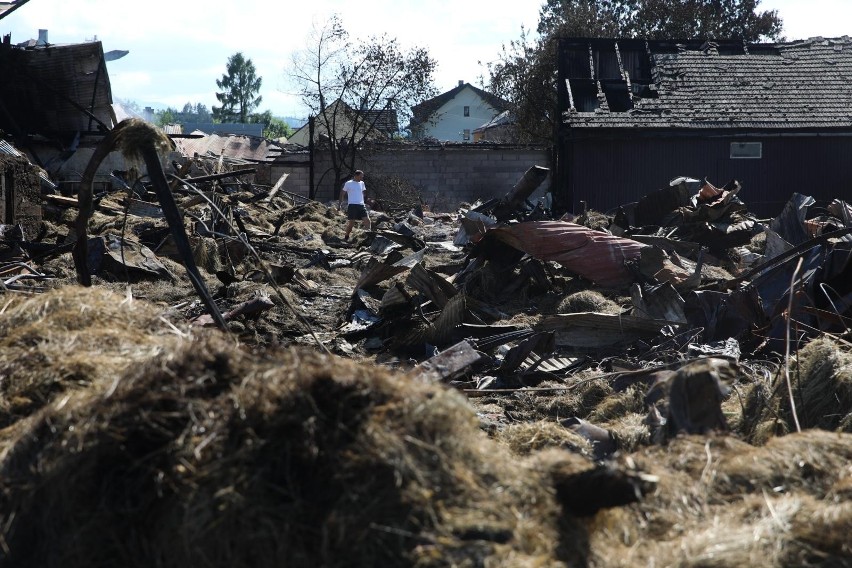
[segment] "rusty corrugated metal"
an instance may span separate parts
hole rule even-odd
[[[162,126],[163,131],[168,135],[174,135],[183,134],[183,129],[182,125],[178,124],[166,124]]]
[[[273,162],[281,153],[282,149],[278,144],[264,139],[250,136],[231,135],[227,136],[214,134],[201,138],[178,138],[174,139],[178,151],[188,157],[192,157],[196,154],[200,156],[217,156],[222,155],[231,158],[257,162]]]
[[[642,248],[646,246],[636,241],[619,237],[572,223],[563,221],[532,221],[492,229],[489,233],[505,243],[538,259],[558,262],[567,269],[602,286],[617,287],[626,286],[633,282],[634,277],[626,265],[627,261],[637,259]]]

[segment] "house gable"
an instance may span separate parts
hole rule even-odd
[[[399,131],[397,113],[395,109],[363,110],[359,111],[353,109],[344,102],[337,100],[327,107],[327,120],[316,119],[314,125],[314,139],[315,143],[320,137],[330,137],[328,123],[333,126],[335,139],[351,136],[353,127],[357,121],[360,130],[366,131],[367,126],[373,125],[366,137],[370,139],[378,139],[391,138]],[[292,134],[288,139],[289,143],[308,146],[310,142],[309,123],[306,123]]]
[[[440,141],[473,142],[473,131],[491,120],[497,115],[508,108],[509,103],[467,83],[461,83],[455,88],[412,108],[413,115],[411,128],[413,136],[421,139],[432,138]]]

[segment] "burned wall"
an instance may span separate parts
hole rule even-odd
[[[847,158],[852,152],[852,136],[832,135],[825,133],[792,136],[751,134],[747,136],[719,135],[653,135],[629,133],[574,138],[567,146],[567,188],[573,196],[573,202],[566,205],[569,210],[578,211],[582,200],[591,208],[600,211],[608,211],[622,204],[635,202],[645,195],[667,186],[671,179],[681,176],[703,178],[720,187],[732,179],[738,180],[743,186],[739,196],[753,213],[765,217],[773,217],[779,214],[792,194],[797,192],[813,196],[822,208],[835,198],[847,198],[852,177],[852,162]],[[731,145],[740,141],[759,144],[760,158],[731,158]]]
[[[24,157],[7,155],[0,155],[0,223],[9,225],[18,224],[22,226],[25,238],[32,238],[37,234],[42,220],[41,213],[40,178],[35,167]]]

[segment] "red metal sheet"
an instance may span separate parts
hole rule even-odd
[[[532,221],[497,228],[490,231],[494,236],[507,244],[541,260],[557,262],[569,270],[602,286],[613,287],[629,286],[635,279],[625,263],[639,257],[641,249],[648,246],[633,240],[617,237],[576,224],[564,221]]]

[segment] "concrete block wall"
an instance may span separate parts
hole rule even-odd
[[[366,181],[369,192],[371,173],[397,177],[408,181],[420,190],[421,197],[434,211],[453,211],[463,202],[471,203],[505,195],[531,166],[549,166],[550,157],[548,148],[513,145],[481,144],[460,144],[396,145],[377,148],[370,152],[358,166],[366,172]],[[307,153],[282,155],[287,162],[302,161],[306,166],[270,164],[257,164],[256,182],[272,186],[284,172],[290,174],[281,189],[307,197],[309,193],[310,172]],[[314,179],[317,186],[317,200],[324,201],[336,199],[340,188],[335,183],[330,154],[326,151],[316,151]],[[77,184],[94,148],[78,150],[72,159],[62,164],[59,172],[54,172],[70,189]],[[96,190],[100,185],[112,183],[108,173],[114,169],[126,169],[128,165],[119,152],[113,152],[102,164],[95,181]],[[532,197],[541,196],[551,183],[548,178]],[[173,154],[163,160],[166,171],[171,171],[170,161],[179,157]]]
[[[505,195],[517,182],[529,168],[537,165],[548,167],[550,157],[548,148],[523,146],[454,144],[448,145],[386,147],[370,153],[359,167],[365,171],[368,190],[370,173],[374,172],[406,179],[421,191],[421,198],[436,211],[454,210],[462,202],[472,203],[478,199],[484,200]],[[332,168],[328,153],[317,151],[315,155],[315,179],[318,184],[317,199],[324,201],[335,199],[339,188],[334,187],[333,173],[322,174]],[[283,186],[287,191],[308,195],[308,168],[288,168],[273,166],[272,179],[277,180],[281,172],[288,171],[292,173]],[[533,196],[541,195],[549,185],[548,179]]]

